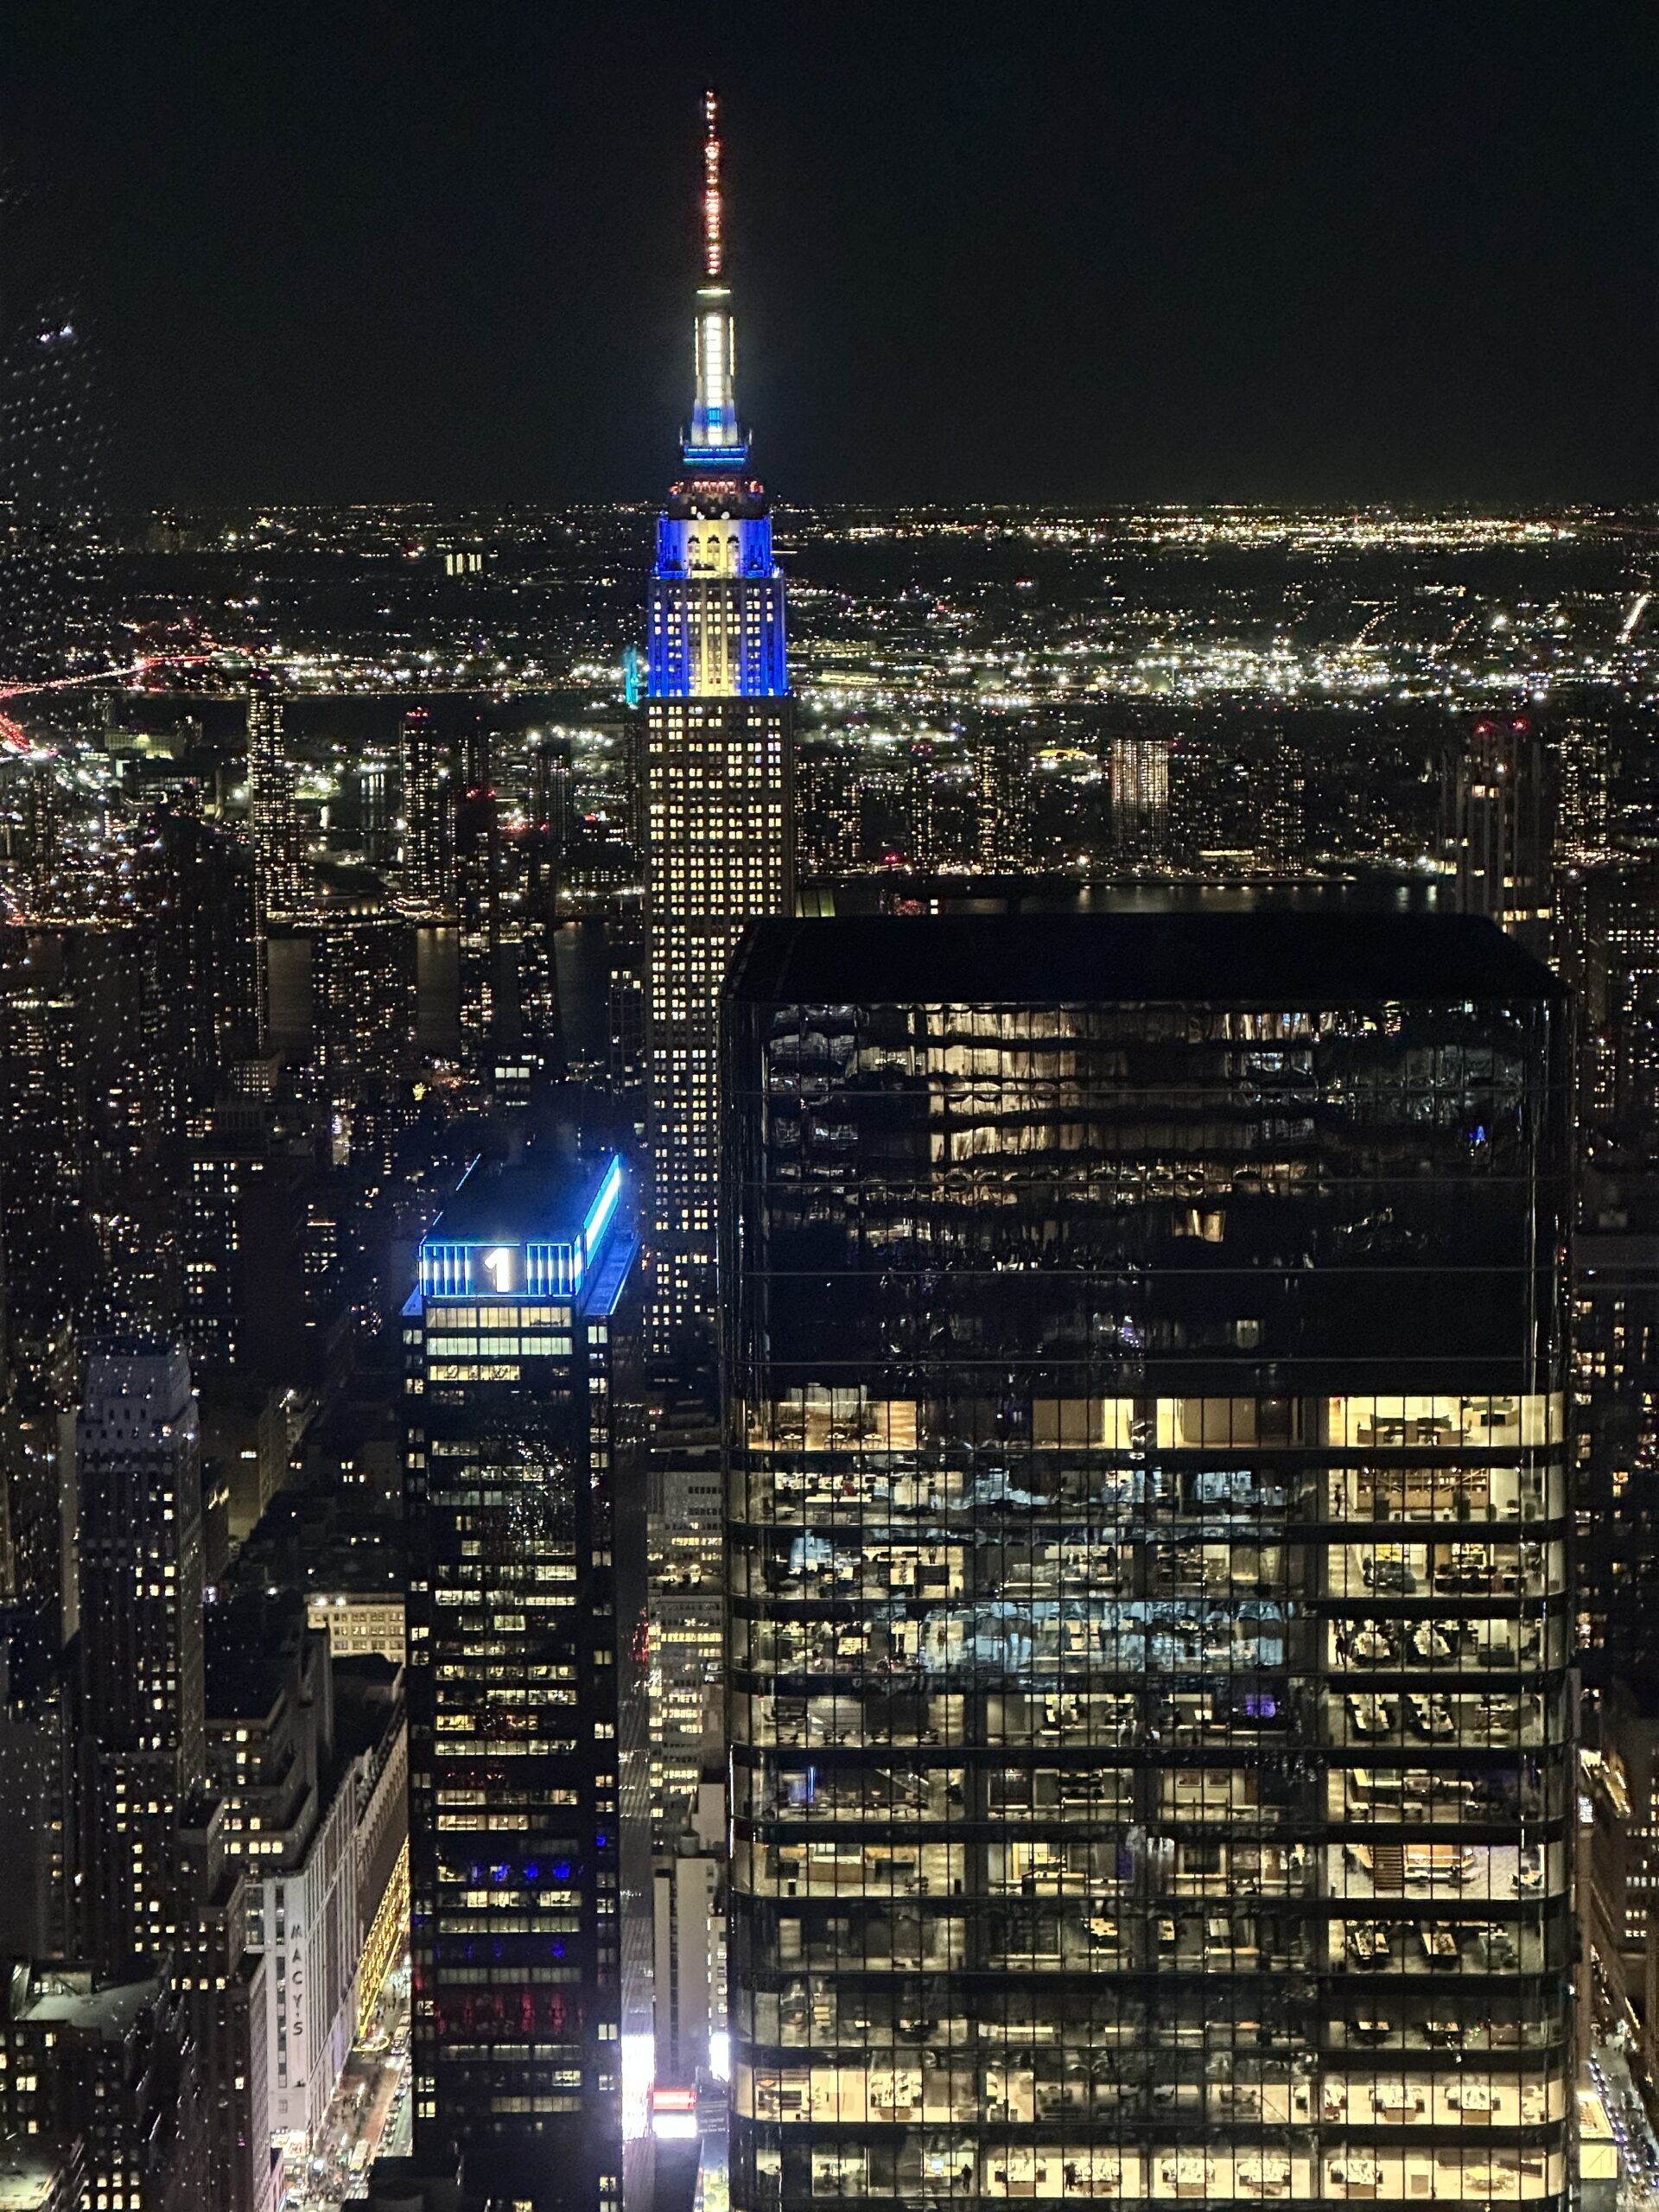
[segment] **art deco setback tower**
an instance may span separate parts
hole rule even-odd
[[[461,2145],[473,2184],[491,2201],[534,2212],[623,2212],[649,2180],[644,2097],[650,2078],[649,1755],[645,1675],[645,1508],[632,1211],[621,1163],[613,1156],[583,1168],[569,1162],[469,1175],[421,1247],[419,1286],[405,1309],[414,2098],[417,2149]],[[645,2052],[645,2075],[631,2101],[624,2052]]]
[[[717,108],[713,93],[705,96],[703,265],[695,314],[696,404],[682,443],[684,471],[658,523],[657,561],[650,588],[646,781],[649,995],[647,1034],[652,1167],[653,1349],[667,1352],[712,1315],[717,998],[728,957],[747,919],[789,912],[792,902],[791,763],[783,579],[773,563],[768,499],[748,470],[749,445],[735,407],[732,299],[725,277]]]
[[[817,921],[756,925],[730,984],[726,1211],[734,1859],[731,1967],[734,2206],[1052,2200],[1567,2204],[1573,2082],[1563,1249],[1567,1218],[1567,1007],[1553,978],[1485,921],[1280,916]]]

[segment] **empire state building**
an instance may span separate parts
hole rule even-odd
[[[750,474],[748,438],[736,411],[733,297],[726,280],[718,108],[711,92],[704,99],[702,273],[695,304],[695,404],[681,444],[683,469],[658,519],[656,562],[650,588],[646,774],[649,996],[647,1035],[652,1167],[653,1349],[660,1354],[683,1347],[712,1317],[715,1216],[718,1000],[729,956],[749,918],[790,912],[793,899],[791,710],[785,657],[784,581],[773,561],[769,505],[764,486]]]

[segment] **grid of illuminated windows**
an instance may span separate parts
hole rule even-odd
[[[513,1403],[519,1360],[485,1351],[494,1338],[550,1344],[556,1317],[569,1355],[570,1309],[446,1300],[426,1302],[424,1331],[414,1330],[420,1425],[411,1455],[419,1468],[422,1587],[412,1592],[423,1718],[413,1851],[416,1917],[416,2117],[483,2143],[585,2111],[601,2090],[589,2055],[588,2004],[579,1990],[594,1979],[594,1898],[590,1771],[581,1686],[590,1666],[582,1614],[593,1594],[585,1560],[586,1440],[579,1382],[569,1360],[531,1402]],[[474,1340],[465,1357],[450,1357],[464,1337]]]
[[[638,1700],[618,1624],[643,1603],[644,1507],[632,1477],[632,1389],[615,1387],[634,1338],[624,1298],[635,1245],[618,1209],[623,1178],[612,1160],[551,1192],[540,1169],[466,1185],[422,1249],[421,1282],[531,1279],[531,1254],[558,1254],[580,1286],[574,1298],[416,1294],[404,1311],[407,1495],[411,1555],[409,1611],[414,2101],[417,2142],[460,2140],[493,2198],[543,2207],[576,2193],[595,2202],[617,2195],[623,2163],[620,2048],[631,1999],[623,1953],[626,1897],[645,1885],[631,1857],[648,1852],[647,1767],[641,1750],[630,1804],[622,1741]],[[490,1215],[489,1238],[461,1234],[471,1200]],[[493,1241],[519,1208],[536,1235]],[[539,1232],[547,1219],[582,1226],[550,1240]]]
[[[523,1359],[535,1357],[569,1357],[573,1350],[571,1306],[517,1300],[496,1303],[468,1300],[433,1300],[428,1304],[425,1343],[428,1381],[435,1383],[517,1381]]]
[[[716,1112],[715,1047],[719,992],[735,941],[751,917],[786,912],[792,896],[788,702],[782,699],[740,701],[652,700],[648,709],[647,805],[650,891],[647,1052],[652,1105],[653,1236],[657,1261],[652,1336],[664,1350],[708,1301],[715,1241],[714,1176]]]
[[[669,1447],[652,1476],[654,1500],[647,1523],[652,1630],[651,1675],[653,1817],[660,1835],[674,1838],[696,1796],[704,1763],[706,1717],[710,1696],[724,1679],[722,1479],[716,1449],[696,1446],[684,1462]]]
[[[206,1781],[199,1424],[185,1356],[161,1345],[124,1344],[98,1350],[89,1360],[85,1395],[76,1427],[80,1609],[79,1691],[92,1761],[86,1855],[97,1956],[106,1969],[162,1956],[170,1948],[177,1916],[175,1830],[181,1810]]]
[[[1095,2196],[1123,2200],[1566,2202],[1572,2072],[1567,1532],[1558,1250],[1564,1100],[1547,1002],[1259,1011],[1219,1006],[776,1005],[740,975],[734,1017],[736,1325],[729,1535],[734,2204]]]

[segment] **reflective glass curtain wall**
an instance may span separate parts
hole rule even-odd
[[[1093,2197],[1349,2202],[1566,2201],[1573,2070],[1562,1254],[1567,1216],[1564,1010],[1552,979],[1485,924],[1278,917],[763,923],[749,933],[728,991],[724,1319],[728,1402],[734,2204]]]

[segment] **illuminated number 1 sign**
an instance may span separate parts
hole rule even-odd
[[[484,1253],[482,1263],[496,1292],[507,1293],[512,1289],[512,1253],[510,1248],[499,1248]]]

